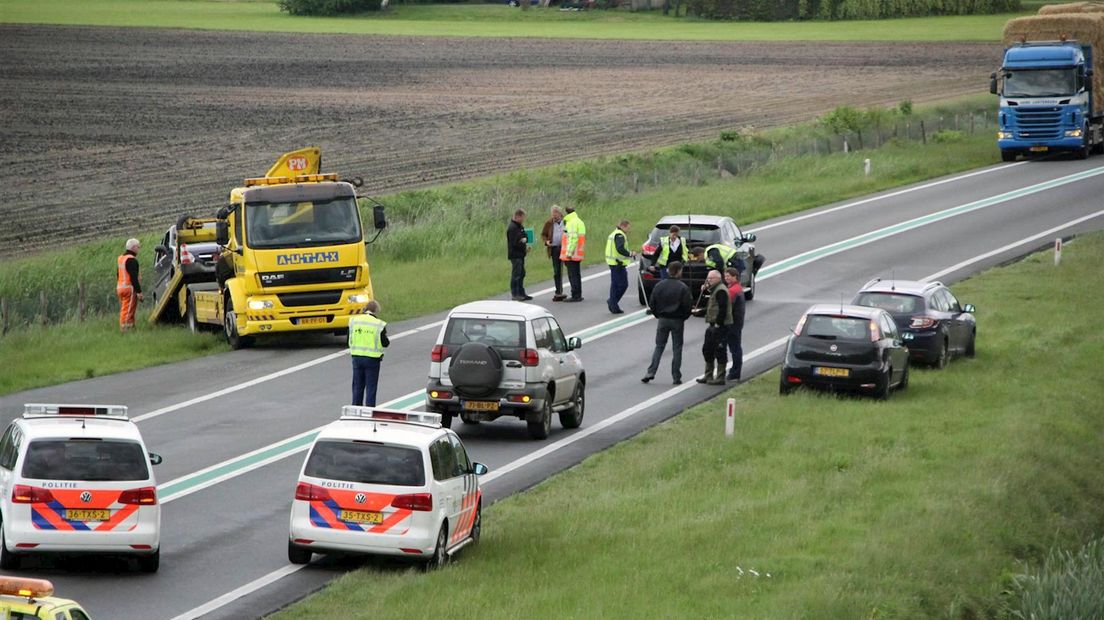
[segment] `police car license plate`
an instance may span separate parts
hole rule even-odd
[[[382,513],[378,512],[355,511],[345,510],[340,511],[340,520],[347,522],[369,524],[381,524],[383,520]]]
[[[499,402],[495,401],[463,401],[462,406],[465,410],[482,411],[499,411]]]
[[[110,511],[105,509],[66,509],[66,519],[78,521],[106,521],[110,519]]]
[[[849,377],[850,369],[844,368],[820,367],[814,367],[814,374],[821,376],[834,377]]]
[[[326,317],[305,317],[299,319],[298,324],[301,325],[305,325],[324,324],[327,322]]]
[[[1032,152],[1045,152],[1049,150],[1049,147],[1043,146],[1036,146],[1028,148]]]

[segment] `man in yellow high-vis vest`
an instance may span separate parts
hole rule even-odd
[[[579,302],[583,301],[582,292],[581,265],[585,255],[585,244],[586,232],[585,225],[576,213],[574,207],[568,205],[565,209],[566,213],[563,219],[563,236],[561,244],[561,260],[567,268],[571,295],[565,302]]]
[[[627,266],[635,256],[626,246],[626,234],[630,229],[630,221],[623,219],[612,233],[608,236],[605,249],[605,256],[606,262],[610,269],[610,292],[607,301],[607,307],[612,314],[623,314],[623,310],[619,306],[620,301],[628,287]]]
[[[386,323],[377,317],[380,307],[377,301],[373,300],[366,305],[367,314],[355,315],[349,320],[348,341],[352,362],[353,375],[352,380],[352,405],[376,406],[377,387],[381,363],[385,348],[389,346],[389,340],[386,333]]]

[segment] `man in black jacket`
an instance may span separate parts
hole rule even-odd
[[[656,331],[655,346],[650,365],[641,381],[647,383],[654,379],[669,335],[672,343],[672,361],[671,370],[674,385],[681,384],[681,368],[684,326],[685,320],[691,316],[692,297],[688,286],[680,280],[682,264],[676,261],[668,263],[667,268],[668,278],[660,281],[653,289],[650,303],[653,315],[658,319]]]
[[[526,294],[523,283],[525,275],[525,259],[529,248],[523,224],[526,214],[525,210],[518,208],[508,225],[506,233],[508,258],[511,264],[511,277],[510,284],[512,299],[516,301],[527,301],[533,298]]]

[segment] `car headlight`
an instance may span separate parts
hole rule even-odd
[[[273,302],[269,300],[249,300],[248,305],[249,309],[254,310],[260,310],[269,309],[273,307]]]
[[[1012,132],[1000,131],[998,131],[998,136],[997,134],[998,139],[1012,139],[1013,135]]]
[[[365,304],[370,301],[370,297],[366,294],[353,294],[348,297],[348,302],[355,304]]]
[[[1076,129],[1072,130],[1065,131],[1065,137],[1082,137],[1082,129]]]

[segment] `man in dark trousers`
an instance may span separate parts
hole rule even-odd
[[[641,381],[647,383],[654,379],[669,335],[672,343],[672,363],[671,368],[673,384],[681,384],[681,368],[684,327],[685,320],[691,316],[692,296],[688,286],[680,280],[682,263],[675,261],[667,264],[668,277],[660,281],[652,291],[651,302],[652,313],[658,320],[656,329],[655,346],[650,365]]]
[[[138,302],[144,299],[139,279],[139,265],[137,257],[140,247],[139,239],[131,238],[125,242],[125,252],[117,258],[117,274],[116,292],[120,302],[120,311],[119,324],[121,332],[127,332],[134,326],[137,307]]]
[[[707,325],[702,351],[705,362],[705,374],[696,380],[700,384],[721,385],[725,384],[725,374],[727,363],[727,340],[728,326],[732,321],[728,291],[722,280],[720,272],[712,269],[707,275],[705,289],[708,295],[708,303],[705,314]]]
[[[628,287],[627,265],[635,258],[635,253],[626,248],[626,235],[630,230],[630,221],[624,219],[619,222],[617,227],[608,237],[605,249],[605,258],[610,270],[610,289],[607,307],[612,314],[624,314],[619,304]]]
[[[742,330],[744,323],[746,304],[743,288],[740,283],[740,274],[738,270],[730,267],[726,269],[724,278],[728,288],[732,320],[732,324],[728,326],[727,343],[730,356],[732,360],[732,365],[726,376],[726,381],[739,381],[742,368]]]
[[[526,214],[525,210],[518,208],[508,225],[506,233],[508,258],[511,264],[511,277],[510,284],[512,299],[516,301],[527,301],[533,298],[526,294],[523,283],[525,275],[525,259],[529,248],[523,224]]]
[[[378,318],[380,307],[377,301],[371,299],[366,306],[367,314],[354,315],[349,322],[348,342],[352,363],[352,405],[375,406],[380,368],[385,348],[390,345],[386,330],[387,323]]]
[[[563,235],[563,212],[560,206],[552,204],[550,218],[544,223],[541,233],[541,239],[552,262],[554,290],[552,301],[557,302],[565,301],[566,297],[563,292],[562,265],[560,258],[561,246]]]

